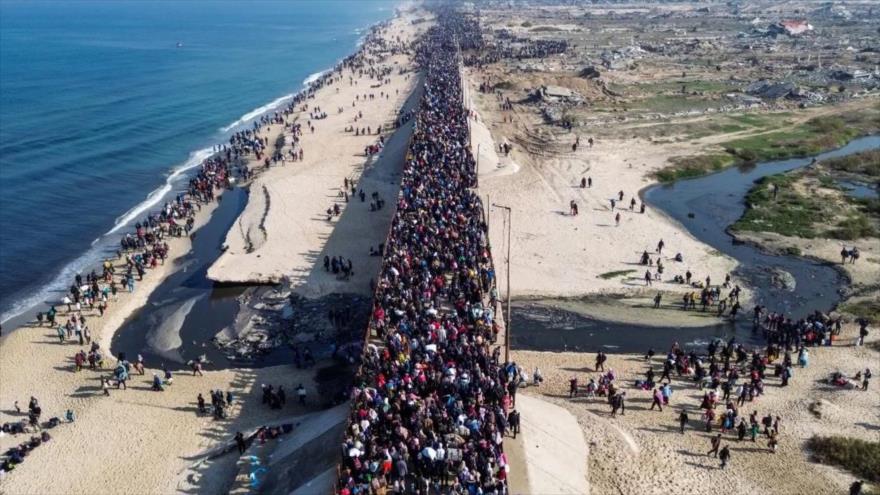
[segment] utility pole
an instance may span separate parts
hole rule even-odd
[[[495,204],[493,202],[492,206],[506,210],[508,218],[507,258],[506,256],[507,276],[506,307],[505,314],[506,319],[505,328],[505,362],[510,362],[509,356],[510,348],[511,322],[511,297],[510,282],[511,278],[510,267],[510,262],[512,222],[512,211],[511,207]]]

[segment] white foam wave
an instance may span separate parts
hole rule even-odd
[[[113,228],[92,242],[89,249],[81,255],[61,268],[52,281],[30,296],[17,301],[5,312],[0,315],[0,322],[4,322],[22,315],[25,311],[41,305],[45,302],[61,299],[53,296],[54,293],[63,292],[69,283],[77,274],[86,272],[95,267],[98,262],[114,251],[115,246],[108,237],[121,229],[151,209],[163,199],[165,195],[173,189],[175,181],[188,171],[199,166],[205,160],[214,154],[212,148],[204,148],[191,153],[187,161],[176,168],[169,174],[164,185],[151,192],[146,199],[115,220]]]
[[[267,104],[257,108],[247,113],[231,124],[221,128],[221,132],[228,132],[237,127],[247,123],[252,120],[280,106],[284,103],[292,99],[296,95],[292,94],[288,94],[274,100]]]
[[[205,148],[191,153],[187,161],[172,171],[166,179],[165,184],[151,192],[146,199],[116,219],[114,226],[107,232],[103,235],[108,235],[113,234],[151,209],[163,199],[172,189],[174,181],[184,173],[199,166],[207,159],[212,156],[213,152],[212,148]]]
[[[332,69],[328,69],[323,71],[317,72],[310,75],[303,80],[303,87],[307,87],[311,84],[316,81]]]
[[[100,257],[100,253],[93,248],[63,267],[53,281],[29,297],[19,300],[7,311],[0,316],[0,322],[4,323],[23,314],[29,309],[42,305],[45,301],[61,299],[59,297],[52,297],[52,294],[57,291],[63,291],[67,283],[73,279],[77,273],[82,273],[87,269],[93,267]]]

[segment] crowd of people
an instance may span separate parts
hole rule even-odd
[[[469,148],[468,115],[463,107],[456,43],[467,34],[462,18],[450,12],[440,11],[437,23],[422,40],[415,56],[427,79],[406,160],[397,210],[386,245],[369,328],[375,340],[367,345],[352,393],[352,411],[342,448],[343,460],[337,485],[338,494],[429,491],[506,493],[507,463],[502,440],[508,426],[508,370],[499,364],[500,349],[490,349],[498,333],[492,310],[484,306],[486,295],[494,282],[481,202],[471,188],[475,183],[475,164]]]
[[[769,340],[765,349],[749,349],[734,338],[727,341],[715,339],[708,344],[704,352],[684,349],[675,342],[662,361],[660,376],[655,372],[654,357],[656,353],[652,348],[644,355],[647,366],[644,377],[635,380],[632,388],[640,392],[650,393],[651,405],[649,409],[661,411],[672,403],[673,378],[683,381],[691,381],[702,393],[699,405],[700,415],[698,419],[689,416],[685,407],[678,412],[679,431],[683,435],[689,425],[696,420],[699,429],[711,434],[709,455],[720,459],[722,469],[731,461],[730,447],[722,443],[727,439],[736,442],[750,441],[757,442],[760,437],[765,437],[768,451],[775,453],[780,441],[781,413],[759,415],[756,405],[766,392],[766,380],[772,375],[780,387],[787,387],[797,368],[809,367],[809,350],[802,338],[804,334],[812,331],[808,326],[828,318],[817,312],[798,324],[787,327],[785,339],[774,338]],[[626,413],[626,391],[614,381],[620,376],[612,369],[605,370],[606,355],[600,351],[596,356],[594,371],[599,374],[583,383],[577,375],[569,378],[569,398],[583,397],[592,398],[599,397],[608,402],[611,417]],[[867,390],[871,376],[871,369],[856,372],[852,380],[838,372],[829,377],[828,383],[852,389]],[[760,312],[756,311],[756,321],[761,321]]]
[[[498,31],[494,41],[486,42],[481,36],[477,38],[475,48],[480,48],[479,52],[470,54],[464,60],[465,65],[480,67],[507,59],[525,60],[535,58],[539,59],[564,53],[568,50],[569,46],[567,40],[531,39],[517,36],[504,29]],[[475,31],[480,32],[478,26]]]

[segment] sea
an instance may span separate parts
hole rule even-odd
[[[61,297],[76,273],[87,273],[117,249],[119,238],[138,220],[185,188],[189,176],[215,145],[225,142],[233,131],[248,126],[258,117],[286,103],[310,81],[354,51],[371,25],[394,16],[394,0],[353,0],[237,1],[215,0],[182,1],[96,0],[0,0],[0,323]]]

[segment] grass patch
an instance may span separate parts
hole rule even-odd
[[[839,222],[835,228],[830,231],[831,236],[837,239],[846,240],[852,240],[870,237],[876,237],[877,231],[867,216],[859,212],[855,212]]]
[[[607,272],[599,275],[599,278],[607,280],[618,277],[623,276],[636,272],[636,270],[631,269],[629,270],[624,270]]]
[[[880,118],[873,112],[864,112],[833,117],[823,117],[811,119],[802,125],[730,141],[724,144],[727,152],[746,161],[783,159],[798,156],[807,156],[840,146],[857,137],[877,132],[880,128]]]
[[[838,201],[828,197],[806,193],[796,185],[800,179],[809,174],[810,170],[799,170],[765,177],[757,181],[745,198],[747,209],[741,218],[730,227],[733,231],[774,232],[782,235],[809,238],[824,236],[847,241],[878,236],[877,221],[880,216],[880,200],[844,198]],[[831,188],[838,189],[831,179],[828,178]],[[820,175],[819,180],[821,186],[826,186]],[[778,187],[778,192],[774,198],[774,186]]]
[[[840,305],[838,310],[860,318],[865,318],[872,322],[880,322],[880,299],[867,299],[854,302],[846,302]],[[875,343],[880,344],[880,340]]]
[[[538,26],[531,28],[532,33],[533,32],[558,32],[563,31],[563,29],[553,26]]]
[[[674,113],[692,110],[703,110],[717,106],[717,102],[696,96],[688,96],[680,94],[656,94],[632,103],[632,107],[639,110],[663,113]]]
[[[762,134],[740,138],[723,143],[726,154],[710,154],[687,157],[674,157],[670,159],[671,166],[655,173],[655,177],[662,182],[667,182],[704,175],[738,163],[772,160],[816,154],[843,145],[857,137],[880,132],[880,105],[859,112],[830,117],[814,118],[801,125],[792,125],[789,119],[792,114],[786,112],[770,114],[749,114],[731,115],[717,122],[702,122],[696,127],[678,127],[673,130],[687,133],[691,139],[711,135],[736,132],[753,128],[757,130],[773,129]],[[845,157],[850,159],[826,160],[823,165],[865,175],[880,176],[880,151],[872,150]],[[683,96],[669,96],[659,95],[646,101],[663,102],[662,98],[666,98],[664,105],[673,102],[680,107],[689,100]],[[667,126],[666,131],[658,134],[669,135],[675,126]]]
[[[719,154],[709,154],[705,155],[700,155],[684,157],[674,157],[669,160],[673,166],[660,170],[655,173],[655,177],[661,182],[671,182],[676,180],[696,177],[720,170],[734,163],[735,159],[729,155]]]
[[[800,178],[800,174],[778,174],[761,178],[745,197],[747,208],[744,214],[731,228],[735,231],[775,232],[783,235],[809,238],[816,237],[819,233],[814,225],[831,219],[831,215],[827,208],[827,202],[799,194],[793,187],[795,182]],[[774,199],[773,186],[778,187],[778,193]]]
[[[821,162],[822,165],[832,170],[842,172],[857,174],[872,177],[880,177],[880,150],[874,149],[836,158],[826,159]]]
[[[730,119],[743,125],[762,128],[771,127],[778,127],[785,123],[788,118],[792,116],[792,114],[788,112],[781,112],[779,113],[764,114],[762,113],[748,113],[728,116]]]
[[[880,470],[876,470],[880,463],[880,442],[870,442],[858,439],[842,437],[820,437],[816,436],[807,441],[807,446],[812,452],[814,460],[819,463],[836,465],[850,471],[858,477],[873,483],[880,482]]]

